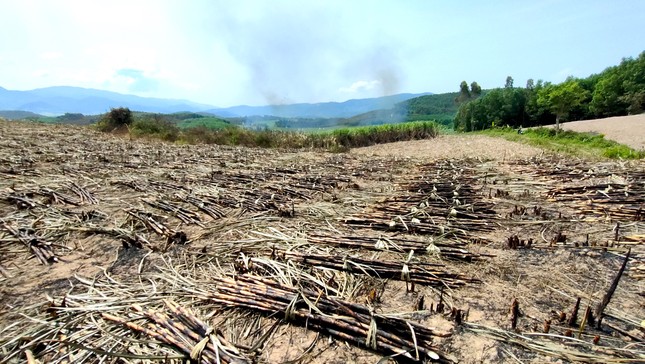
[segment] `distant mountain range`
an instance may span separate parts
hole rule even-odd
[[[304,103],[281,105],[255,106],[246,106],[246,105],[223,108],[205,110],[205,112],[211,113],[223,117],[261,116],[268,115],[287,118],[346,118],[376,110],[390,109],[400,102],[425,95],[429,95],[432,93],[421,93],[417,94],[405,93],[376,98],[354,99],[343,102]]]
[[[375,110],[389,109],[400,102],[430,93],[411,94],[407,93],[375,98],[349,100],[344,102],[306,103],[283,105],[253,106],[236,106],[225,108],[217,108],[211,105],[200,104],[185,100],[150,98],[123,94],[102,90],[63,86],[56,86],[25,91],[8,90],[0,87],[0,110],[4,110],[29,112],[49,116],[67,113],[80,113],[88,115],[105,113],[114,107],[127,107],[134,111],[162,113],[171,113],[183,111],[210,113],[222,117],[264,116],[268,115],[289,118],[344,118]]]
[[[9,110],[28,111],[44,115],[58,115],[66,113],[82,113],[88,115],[105,113],[113,107],[127,107],[131,110],[164,113],[171,113],[181,111],[200,111],[214,107],[210,105],[200,104],[184,100],[149,98],[100,90],[65,86],[56,86],[25,91],[18,91],[8,90],[0,87],[0,110]]]

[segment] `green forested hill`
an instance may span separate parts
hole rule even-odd
[[[451,124],[458,109],[458,105],[456,101],[459,93],[446,93],[423,96],[408,100],[396,105],[395,110],[400,114],[405,115],[405,121],[418,120],[435,120],[440,123],[446,125]]]
[[[376,125],[405,122],[408,121],[422,121],[433,120],[439,123],[450,127],[458,109],[456,98],[460,93],[446,93],[439,94],[425,95],[397,103],[392,108],[386,109],[375,110],[344,118],[278,118],[276,125],[281,128],[293,128],[297,129],[320,128],[348,127],[357,126]]]
[[[433,120],[443,125],[451,125],[456,114],[459,106],[456,100],[460,93],[453,93],[435,94],[422,96],[401,102],[396,104],[394,108],[385,110],[377,110],[355,116],[344,120],[343,124],[348,126],[359,125],[370,125],[411,121]]]

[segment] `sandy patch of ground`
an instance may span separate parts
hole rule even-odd
[[[635,149],[640,150],[645,149],[645,114],[589,120],[570,122],[561,124],[562,128],[566,130],[570,130],[578,132],[594,132],[603,134],[608,139],[614,140],[620,143],[625,144]]]
[[[480,135],[441,135],[436,138],[427,140],[408,141],[391,143],[352,149],[351,154],[362,155],[417,157],[427,159],[462,158],[475,158],[500,160],[532,157],[544,153],[541,149],[523,144],[492,137]]]

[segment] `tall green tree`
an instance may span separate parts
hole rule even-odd
[[[543,88],[538,92],[537,99],[537,104],[551,111],[556,117],[556,130],[560,131],[560,122],[562,118],[566,118],[572,110],[581,105],[588,96],[587,91],[575,80],[569,80],[565,82],[557,85],[549,85]]]
[[[623,115],[627,106],[624,101],[619,98],[623,94],[622,85],[622,78],[618,72],[614,69],[606,72],[596,85],[594,90],[590,107],[596,116],[604,117]]]
[[[459,94],[455,100],[456,103],[463,103],[469,101],[471,98],[471,94],[469,90],[468,85],[466,81],[462,81],[460,85],[460,90]]]
[[[610,67],[605,70],[600,74],[590,76],[590,79],[596,81],[593,88],[592,98],[589,107],[595,116],[604,117],[615,116],[640,113],[645,111],[645,52],[642,52],[637,59],[627,58],[623,59],[618,66]]]
[[[470,86],[471,87],[470,90],[471,97],[476,98],[480,97],[482,92],[481,86],[475,81],[473,81]]]
[[[513,88],[514,81],[512,77],[511,76],[507,76],[505,83],[505,88]]]
[[[538,125],[551,124],[555,122],[555,117],[548,108],[538,104],[538,95],[545,86],[543,80],[538,80],[534,85],[532,89],[525,89],[526,99],[526,113],[527,117],[526,122],[523,126],[534,126]]]
[[[460,106],[453,122],[453,126],[455,130],[462,131],[473,131],[472,124],[473,118],[472,109],[473,103],[471,102],[469,103],[465,103]]]
[[[498,88],[489,91],[483,96],[477,99],[461,105],[454,120],[454,125],[456,130],[467,131],[480,130],[496,126],[507,126],[516,127],[524,124],[527,118],[526,111],[526,94],[523,89],[514,88],[502,89]]]
[[[637,114],[645,111],[645,52],[642,52],[636,60],[623,61],[619,67],[624,68],[624,80],[623,82],[624,94],[619,97],[627,106],[627,114]]]

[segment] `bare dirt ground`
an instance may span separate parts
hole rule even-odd
[[[614,140],[618,142],[629,146],[637,150],[641,150],[645,149],[645,114],[589,120],[570,122],[561,124],[562,128],[566,130],[570,130],[580,132],[591,132],[603,134],[607,139]]]
[[[510,159],[527,158],[545,154],[541,149],[497,138],[479,135],[440,135],[430,143],[425,140],[399,142],[354,149],[349,153],[368,156],[382,156],[405,157],[429,160],[452,158],[478,158],[483,160],[492,159],[501,160]]]
[[[0,122],[0,363],[135,362],[180,362],[190,355],[204,362],[261,363],[381,363],[390,362],[529,363],[562,362],[636,363],[645,361],[645,198],[645,162],[594,162],[544,153],[539,149],[482,136],[443,136],[435,139],[362,148],[341,154],[202,146],[181,146],[107,135],[79,127]],[[631,258],[606,308],[601,305],[629,250]]]

